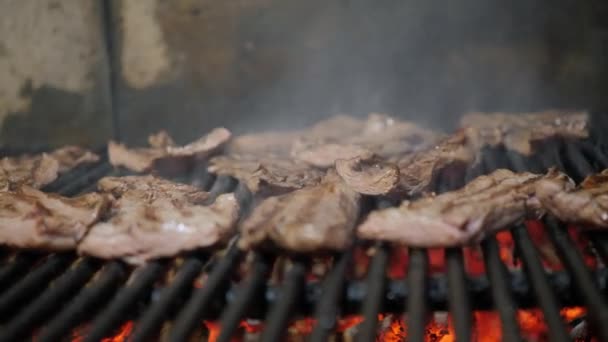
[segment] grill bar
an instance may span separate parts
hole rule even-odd
[[[608,235],[604,232],[600,232],[594,231],[596,232],[591,232],[587,233],[591,242],[598,252],[603,261],[605,265],[608,265]]]
[[[233,243],[226,254],[215,267],[212,271],[201,289],[196,290],[192,297],[178,316],[175,321],[170,337],[170,341],[186,341],[188,337],[200,323],[200,321],[211,302],[214,297],[217,296],[219,291],[226,287],[232,272],[242,255],[242,251],[236,247],[236,243]]]
[[[238,291],[234,300],[223,313],[220,320],[221,327],[221,331],[216,342],[229,342],[244,315],[256,297],[263,293],[267,276],[271,269],[271,264],[266,256],[258,254],[255,258],[252,269],[247,280]]]
[[[567,231],[561,227],[554,218],[548,217],[545,221],[546,230],[557,251],[565,267],[572,275],[574,284],[588,309],[594,328],[598,333],[602,340],[608,341],[608,306],[599,289],[596,281],[589,272],[585,264],[582,256],[568,235]]]
[[[427,303],[428,305],[427,293],[428,281],[427,283],[428,261],[428,256],[425,249],[412,248],[409,252],[409,261],[407,277],[408,294],[407,305],[407,315],[406,319],[408,327],[408,340],[413,342],[424,341],[427,318]]]
[[[310,342],[325,342],[336,327],[337,319],[340,313],[339,309],[342,295],[344,290],[346,272],[352,256],[352,250],[340,255],[339,259],[330,272],[323,285],[322,294],[318,301],[314,316],[317,322],[311,334]]]
[[[98,304],[103,300],[110,297],[118,287],[126,275],[126,269],[122,263],[114,261],[104,266],[98,279],[80,291],[74,299],[53,319],[44,327],[38,339],[39,342],[52,342],[60,340],[63,336],[67,335],[71,329],[89,317],[85,317],[96,309]]]
[[[98,262],[90,258],[84,258],[76,262],[76,265],[56,280],[50,289],[45,292],[13,319],[0,334],[0,341],[14,341],[21,340],[26,337],[28,333],[46,318],[70,296],[72,292],[76,291],[84,285],[87,280],[91,278],[99,266]]]
[[[169,313],[170,309],[177,303],[180,298],[186,296],[190,291],[192,287],[192,283],[199,274],[203,265],[202,261],[196,258],[188,258],[180,268],[171,285],[162,292],[159,300],[153,303],[136,325],[135,330],[131,338],[131,342],[149,341],[153,334],[160,330],[162,323]]]
[[[362,306],[361,315],[365,318],[361,324],[357,336],[357,341],[371,341],[375,339],[378,320],[378,314],[381,310],[385,291],[386,282],[386,278],[385,274],[389,258],[389,252],[386,244],[377,244],[375,254],[372,259],[369,267],[366,282],[366,296]]]
[[[448,292],[449,310],[453,319],[456,338],[457,341],[471,341],[472,313],[467,279],[464,264],[462,250],[458,248],[451,248],[446,250],[446,260],[448,284]]]
[[[11,260],[7,260],[5,265],[0,268],[0,293],[2,293],[11,283],[13,281],[27,272],[37,257],[33,254],[24,252],[20,252],[14,256]]]
[[[294,313],[294,309],[298,304],[302,304],[301,297],[302,291],[304,287],[306,272],[306,263],[300,260],[296,260],[291,267],[285,279],[284,284],[277,302],[271,309],[265,321],[268,323],[262,334],[261,342],[271,342],[283,340],[284,335],[291,318]]]
[[[49,281],[65,270],[68,265],[75,258],[70,254],[54,254],[37,267],[4,293],[0,298],[0,317],[4,318],[8,315],[14,315],[17,308],[21,308],[25,302],[34,298],[34,296],[44,289]]]
[[[544,319],[548,327],[548,334],[551,341],[569,341],[570,338],[566,331],[565,326],[559,312],[559,304],[546,276],[541,260],[531,239],[526,229],[523,225],[519,225],[512,230],[514,239],[522,260],[525,272],[530,282],[543,313]]]
[[[510,282],[507,271],[499,256],[499,249],[497,241],[494,237],[490,237],[482,242],[482,246],[486,272],[490,281],[494,306],[498,312],[501,319],[502,327],[502,335],[503,341],[511,342],[522,341],[516,317],[516,306],[509,286]]]
[[[164,266],[158,262],[150,262],[132,276],[133,281],[127,284],[127,286],[121,289],[110,303],[108,307],[93,321],[91,330],[84,340],[86,342],[92,342],[99,341],[116,329],[125,317],[132,312],[131,308],[147,293],[159,276]]]

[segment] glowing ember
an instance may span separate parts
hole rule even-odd
[[[126,342],[130,335],[133,329],[134,325],[133,321],[128,321],[122,325],[118,330],[118,331],[114,336],[105,338],[100,341],[104,342]],[[87,332],[90,327],[86,325],[82,326],[76,328],[72,331],[71,342],[80,342],[84,341]]]

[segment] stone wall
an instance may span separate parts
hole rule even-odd
[[[3,121],[0,144],[19,144],[25,141],[23,132],[33,131],[38,142],[55,144],[64,142],[97,143],[110,136],[112,109],[122,138],[131,143],[143,143],[147,134],[164,127],[184,142],[220,124],[237,131],[302,126],[325,116],[341,112],[362,115],[370,111],[383,111],[450,129],[462,112],[470,110],[530,110],[549,107],[597,107],[605,105],[602,93],[607,89],[608,67],[605,62],[608,48],[605,23],[606,5],[603,1],[540,0],[536,1],[462,0],[454,3],[436,0],[188,0],[16,1],[0,2],[0,117]],[[107,59],[100,10],[102,1],[109,1],[109,43],[113,48]],[[113,67],[114,83],[109,80],[108,64]],[[17,24],[6,25],[4,17]]]

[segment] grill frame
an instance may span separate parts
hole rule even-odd
[[[566,269],[562,272],[546,273],[527,231],[520,226],[510,229],[522,262],[522,271],[508,271],[500,258],[496,238],[490,237],[481,243],[487,275],[473,278],[466,274],[461,249],[446,249],[446,273],[438,277],[428,275],[428,256],[423,249],[411,249],[407,277],[399,280],[389,280],[384,276],[390,253],[386,244],[377,243],[366,280],[346,281],[343,276],[353,260],[352,250],[336,255],[336,263],[322,283],[307,283],[303,280],[308,260],[297,258],[281,286],[269,286],[266,282],[275,256],[257,254],[249,278],[238,286],[230,285],[230,278],[245,254],[232,243],[219,261],[204,255],[186,256],[173,282],[137,316],[135,327],[130,337],[132,341],[145,341],[159,331],[164,322],[174,320],[168,340],[183,341],[200,325],[203,319],[217,317],[216,300],[224,298],[226,309],[219,317],[222,328],[218,341],[229,341],[243,317],[266,318],[266,328],[262,334],[263,341],[276,340],[285,333],[294,307],[304,310],[303,314],[310,315],[318,320],[310,337],[311,341],[325,341],[335,328],[337,316],[357,312],[366,318],[359,327],[357,341],[367,341],[376,336],[377,316],[379,312],[406,313],[409,341],[424,340],[427,313],[433,310],[447,310],[452,314],[456,339],[463,341],[472,340],[472,309],[494,306],[502,319],[502,332],[504,341],[521,341],[522,337],[516,317],[516,307],[538,306],[543,312],[551,341],[571,340],[558,311],[560,306],[584,303],[588,310],[589,319],[599,337],[608,341],[608,307],[605,301],[608,278],[608,268],[590,273],[574,243],[559,224],[548,219],[547,230]],[[151,288],[168,267],[165,259],[131,272],[121,261],[104,262],[90,258],[77,258],[71,253],[54,254],[36,264],[39,253],[19,252],[13,261],[0,266],[0,316],[32,294],[38,294],[0,330],[0,340],[25,337],[40,323],[46,323],[39,336],[40,341],[55,341],[85,321],[93,322],[85,341],[95,341],[109,335],[134,314],[131,309],[141,302],[150,301]],[[587,143],[580,148],[559,146],[541,162],[536,165],[503,151],[506,155],[493,154],[483,162],[486,173],[502,165],[508,160],[512,169],[520,172],[525,165],[532,169],[553,165],[582,177],[608,165],[608,158]],[[97,179],[107,175],[121,175],[108,164],[106,156],[100,163],[72,171],[44,189],[70,196],[92,189]],[[195,173],[191,180],[209,190],[214,195],[235,190],[242,203],[251,203],[251,195],[243,185],[228,177],[217,177],[204,173]],[[590,240],[604,262],[608,263],[608,234],[592,232]],[[79,315],[93,309],[105,300],[109,303],[90,320]],[[202,273],[208,274],[202,289],[187,286]],[[68,302],[54,317],[50,310],[64,300]],[[51,282],[55,284],[45,291],[33,291]],[[565,153],[568,163],[557,162],[560,153]],[[174,310],[177,303],[185,303],[182,310]],[[589,162],[589,154],[601,156]],[[10,279],[20,279],[10,287]],[[575,293],[583,293],[582,298],[576,298]]]

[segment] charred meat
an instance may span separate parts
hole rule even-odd
[[[35,188],[40,188],[53,182],[62,173],[64,173],[82,164],[99,161],[99,157],[95,154],[85,149],[74,146],[67,146],[51,152],[34,155],[25,155],[17,157],[5,157],[0,160],[0,190],[7,190],[13,185],[17,186],[21,184],[29,185]]]
[[[461,124],[471,144],[477,149],[487,146],[495,147],[502,146],[525,155],[531,155],[538,144],[553,138],[572,139],[583,139],[589,137],[588,122],[589,118],[587,112],[574,112],[547,111],[543,112],[527,113],[519,115],[510,113],[492,113],[488,114],[478,113],[473,113],[463,116]]]
[[[160,132],[154,135],[149,138],[150,147],[144,148],[129,148],[122,144],[111,141],[108,145],[109,158],[112,165],[124,167],[135,172],[144,172],[152,170],[160,164],[169,164],[175,162],[188,164],[187,162],[208,157],[219,150],[229,141],[231,134],[226,128],[216,128],[206,135],[195,141],[183,146],[177,146],[166,132]]]
[[[537,186],[537,196],[546,210],[562,221],[576,224],[580,224],[589,229],[608,228],[608,170],[605,170],[601,173],[589,176],[576,189],[573,185],[572,182],[566,179],[547,179],[540,182]]]
[[[461,132],[454,135],[445,139],[435,146],[425,151],[410,155],[400,159],[397,163],[399,168],[400,180],[399,188],[401,192],[409,196],[415,196],[427,192],[433,191],[436,187],[437,180],[445,171],[454,174],[461,174],[463,178],[465,169],[473,163],[475,158],[475,154],[468,144],[465,136]]]
[[[338,117],[318,123],[299,139],[294,142],[291,153],[294,158],[320,168],[327,168],[332,167],[337,159],[350,159],[358,157],[365,159],[369,158],[374,154],[385,158],[398,156],[423,150],[436,143],[439,136],[435,133],[417,126],[411,123],[397,120],[386,115],[371,113],[366,120],[358,120],[347,117]]]
[[[420,199],[412,202],[406,201],[399,207],[373,211],[358,228],[358,236],[363,239],[378,239],[401,243],[409,246],[430,247],[439,247],[458,246],[480,241],[488,234],[497,230],[507,228],[529,217],[539,217],[544,211],[535,195],[536,185],[543,180],[568,180],[567,176],[551,169],[545,176],[529,173],[516,173],[503,169],[499,169],[490,174],[476,178],[462,189]],[[569,183],[565,181],[564,187]]]
[[[273,246],[290,252],[299,253],[338,250],[342,250],[350,246],[353,240],[353,232],[359,215],[361,204],[361,196],[345,184],[334,174],[329,174],[320,184],[303,188],[284,195],[270,197],[261,202],[253,211],[249,218],[244,222],[241,232],[240,246],[245,249],[269,246]]]
[[[85,234],[91,225],[99,220],[111,203],[111,196],[95,193],[91,193],[72,198],[65,198],[58,195],[44,193],[27,185],[22,185],[11,191],[0,192],[0,243],[21,248],[32,248],[54,250],[64,250],[75,249],[77,244]]]
[[[208,171],[220,175],[229,175],[243,182],[248,188],[253,193],[264,195],[271,194],[280,194],[311,185],[318,184],[323,175],[323,172],[304,163],[295,161],[289,158],[275,157],[262,157],[254,155],[235,155],[231,156],[219,156],[211,159]]]
[[[207,198],[207,194],[190,186],[174,183],[149,176],[132,176],[127,179],[113,178],[102,179],[99,183],[99,191],[107,191],[119,197],[113,206],[107,221],[95,224],[78,246],[79,253],[104,258],[121,258],[130,264],[141,264],[151,259],[173,256],[181,252],[223,244],[233,235],[238,217],[239,206],[233,194],[222,194],[209,206],[198,204]]]
[[[385,195],[395,191],[399,184],[400,173],[397,165],[386,161],[377,157],[373,157],[366,159],[359,157],[351,159],[340,159],[336,161],[335,166],[337,173],[350,188],[362,194],[371,195]]]

